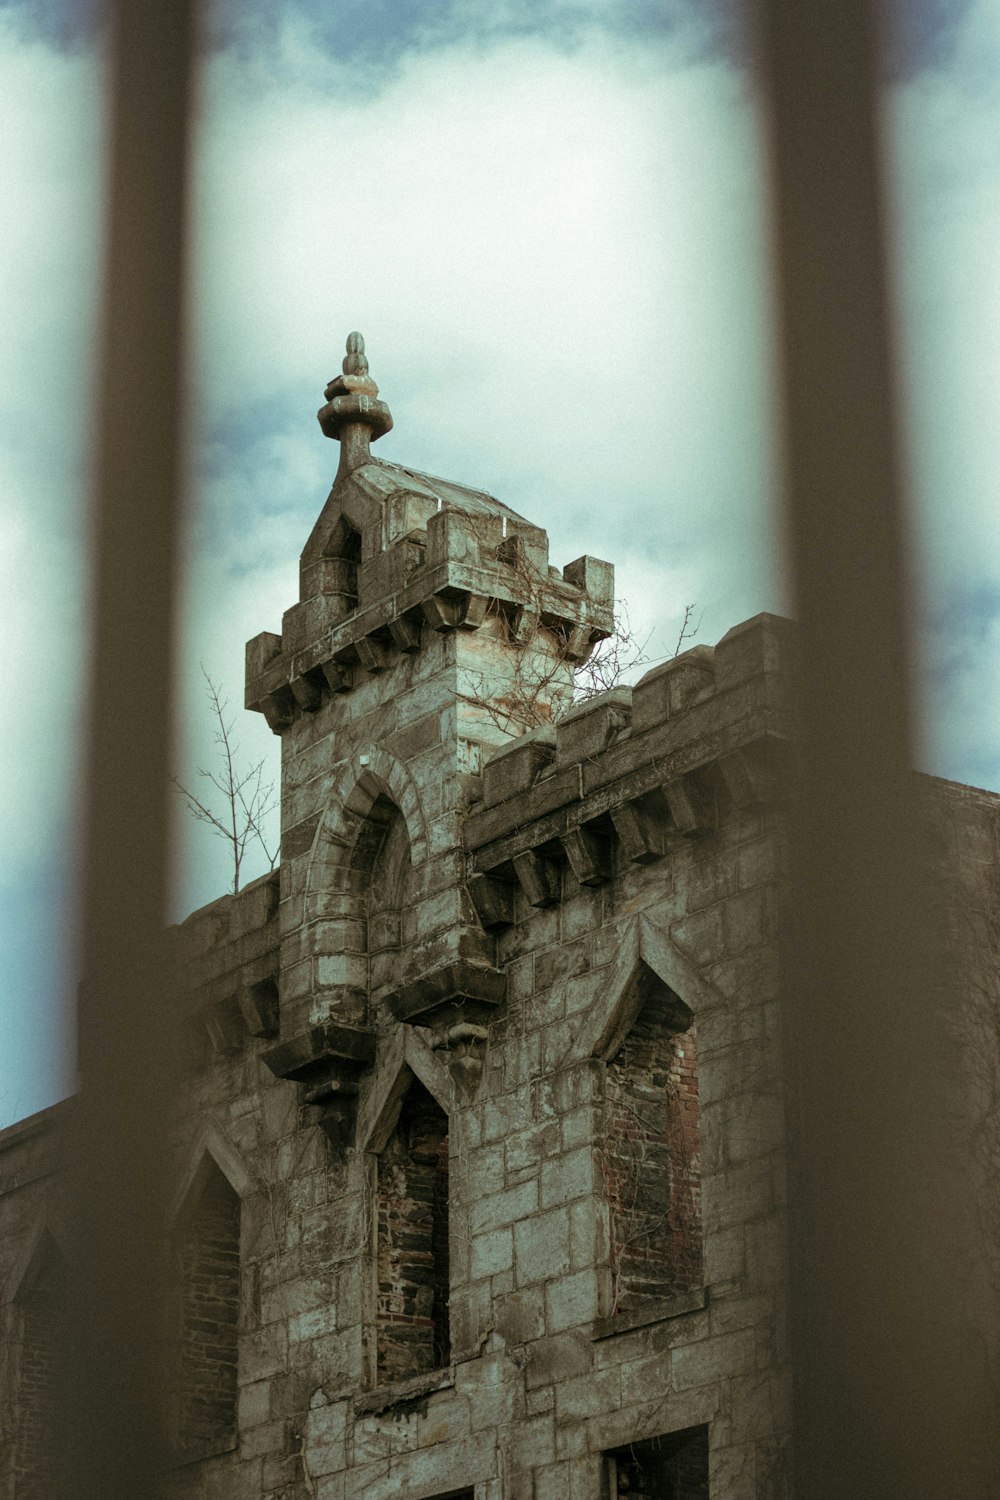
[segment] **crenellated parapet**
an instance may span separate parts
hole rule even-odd
[[[228,895],[194,912],[171,933],[180,989],[184,997],[180,1033],[182,1053],[187,1063],[197,1065],[240,1053],[251,1039],[276,1037],[279,1026],[279,873],[276,869],[232,895]]]
[[[360,680],[388,669],[401,654],[420,653],[434,632],[475,631],[493,621],[511,647],[528,644],[539,628],[550,633],[553,651],[571,667],[585,661],[595,645],[613,631],[613,568],[597,559],[583,556],[561,570],[540,565],[539,553],[547,551],[544,531],[496,514],[475,513],[411,492],[403,497],[422,522],[358,568],[359,603],[343,618],[331,623],[327,594],[317,594],[286,612],[281,635],[265,632],[248,642],[246,707],[264,714],[275,733],[288,728],[301,713],[315,712],[334,694],[350,693]]]
[[[513,888],[518,885],[530,907],[547,907],[561,901],[566,866],[581,886],[605,885],[630,864],[647,864],[667,856],[672,840],[700,838],[717,832],[730,810],[761,806],[781,794],[791,730],[787,682],[794,655],[794,626],[777,616],[762,614],[730,630],[715,647],[698,646],[647,673],[634,688],[616,687],[576,706],[553,726],[543,726],[501,748],[483,765],[481,801],[473,805],[465,824],[465,843],[471,866],[470,888],[484,927],[494,931],[513,922]]]

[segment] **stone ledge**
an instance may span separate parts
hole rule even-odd
[[[394,1407],[418,1401],[436,1391],[451,1388],[455,1383],[455,1366],[449,1366],[434,1371],[400,1380],[354,1397],[354,1410],[356,1415],[378,1415]]]
[[[610,1317],[595,1320],[592,1329],[592,1339],[596,1341],[628,1332],[704,1309],[707,1299],[706,1289],[702,1287],[673,1297],[653,1300],[645,1305],[620,1312]]]

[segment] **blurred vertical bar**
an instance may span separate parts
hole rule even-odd
[[[169,847],[167,792],[172,743],[175,574],[182,481],[184,322],[193,5],[186,0],[162,4],[118,0],[110,5],[110,149],[91,540],[92,628],[88,692],[78,953],[83,980],[78,1016],[80,1093],[74,1110],[67,1185],[75,1239],[77,1290],[67,1329],[71,1381],[66,1390],[63,1500],[130,1500],[153,1494],[159,1460],[159,1372],[163,1327],[162,1131],[167,1070],[164,1040],[168,987],[164,949]]]
[[[987,1404],[982,1335],[988,1312],[969,1303],[979,1252],[970,1212],[971,1191],[961,1151],[963,1095],[955,1038],[957,993],[948,989],[935,914],[937,908],[912,771],[913,693],[909,551],[897,445],[892,336],[878,120],[879,53],[872,5],[863,0],[758,0],[770,155],[787,554],[804,651],[798,698],[804,774],[792,826],[794,872],[785,1023],[790,1112],[791,1345],[795,1386],[795,1494],[799,1500],[857,1497],[908,1500],[996,1496],[994,1415]]]

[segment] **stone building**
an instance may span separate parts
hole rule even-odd
[[[276,632],[248,643],[246,702],[281,736],[281,869],[191,915],[175,933],[183,996],[175,1028],[185,1067],[176,1116],[173,1196],[169,1494],[179,1500],[611,1500],[742,1500],[786,1496],[789,1394],[783,1346],[783,1119],[776,938],[782,857],[780,794],[787,775],[789,624],[763,614],[647,673],[640,681],[573,704],[574,671],[612,630],[613,568],[591,556],[550,567],[545,532],[487,494],[371,457],[369,445],[392,425],[355,334],[319,419],[341,446],[338,477],[301,556],[301,593]],[[45,1494],[49,1380],[66,1254],[50,1180],[66,1104],[0,1134],[0,1262],[4,1500]],[[966,848],[976,890],[992,867],[996,797],[941,783],[937,794]]]

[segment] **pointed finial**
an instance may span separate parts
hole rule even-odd
[[[369,370],[368,362],[365,353],[365,345],[363,336],[358,332],[353,332],[348,335],[346,343],[346,354],[342,364],[343,375],[363,376],[368,374]]]
[[[369,460],[369,444],[392,428],[392,417],[386,404],[378,399],[378,387],[370,375],[363,336],[358,332],[348,334],[341,375],[330,381],[325,390],[326,402],[317,415],[324,434],[341,442],[340,472],[356,468]]]

